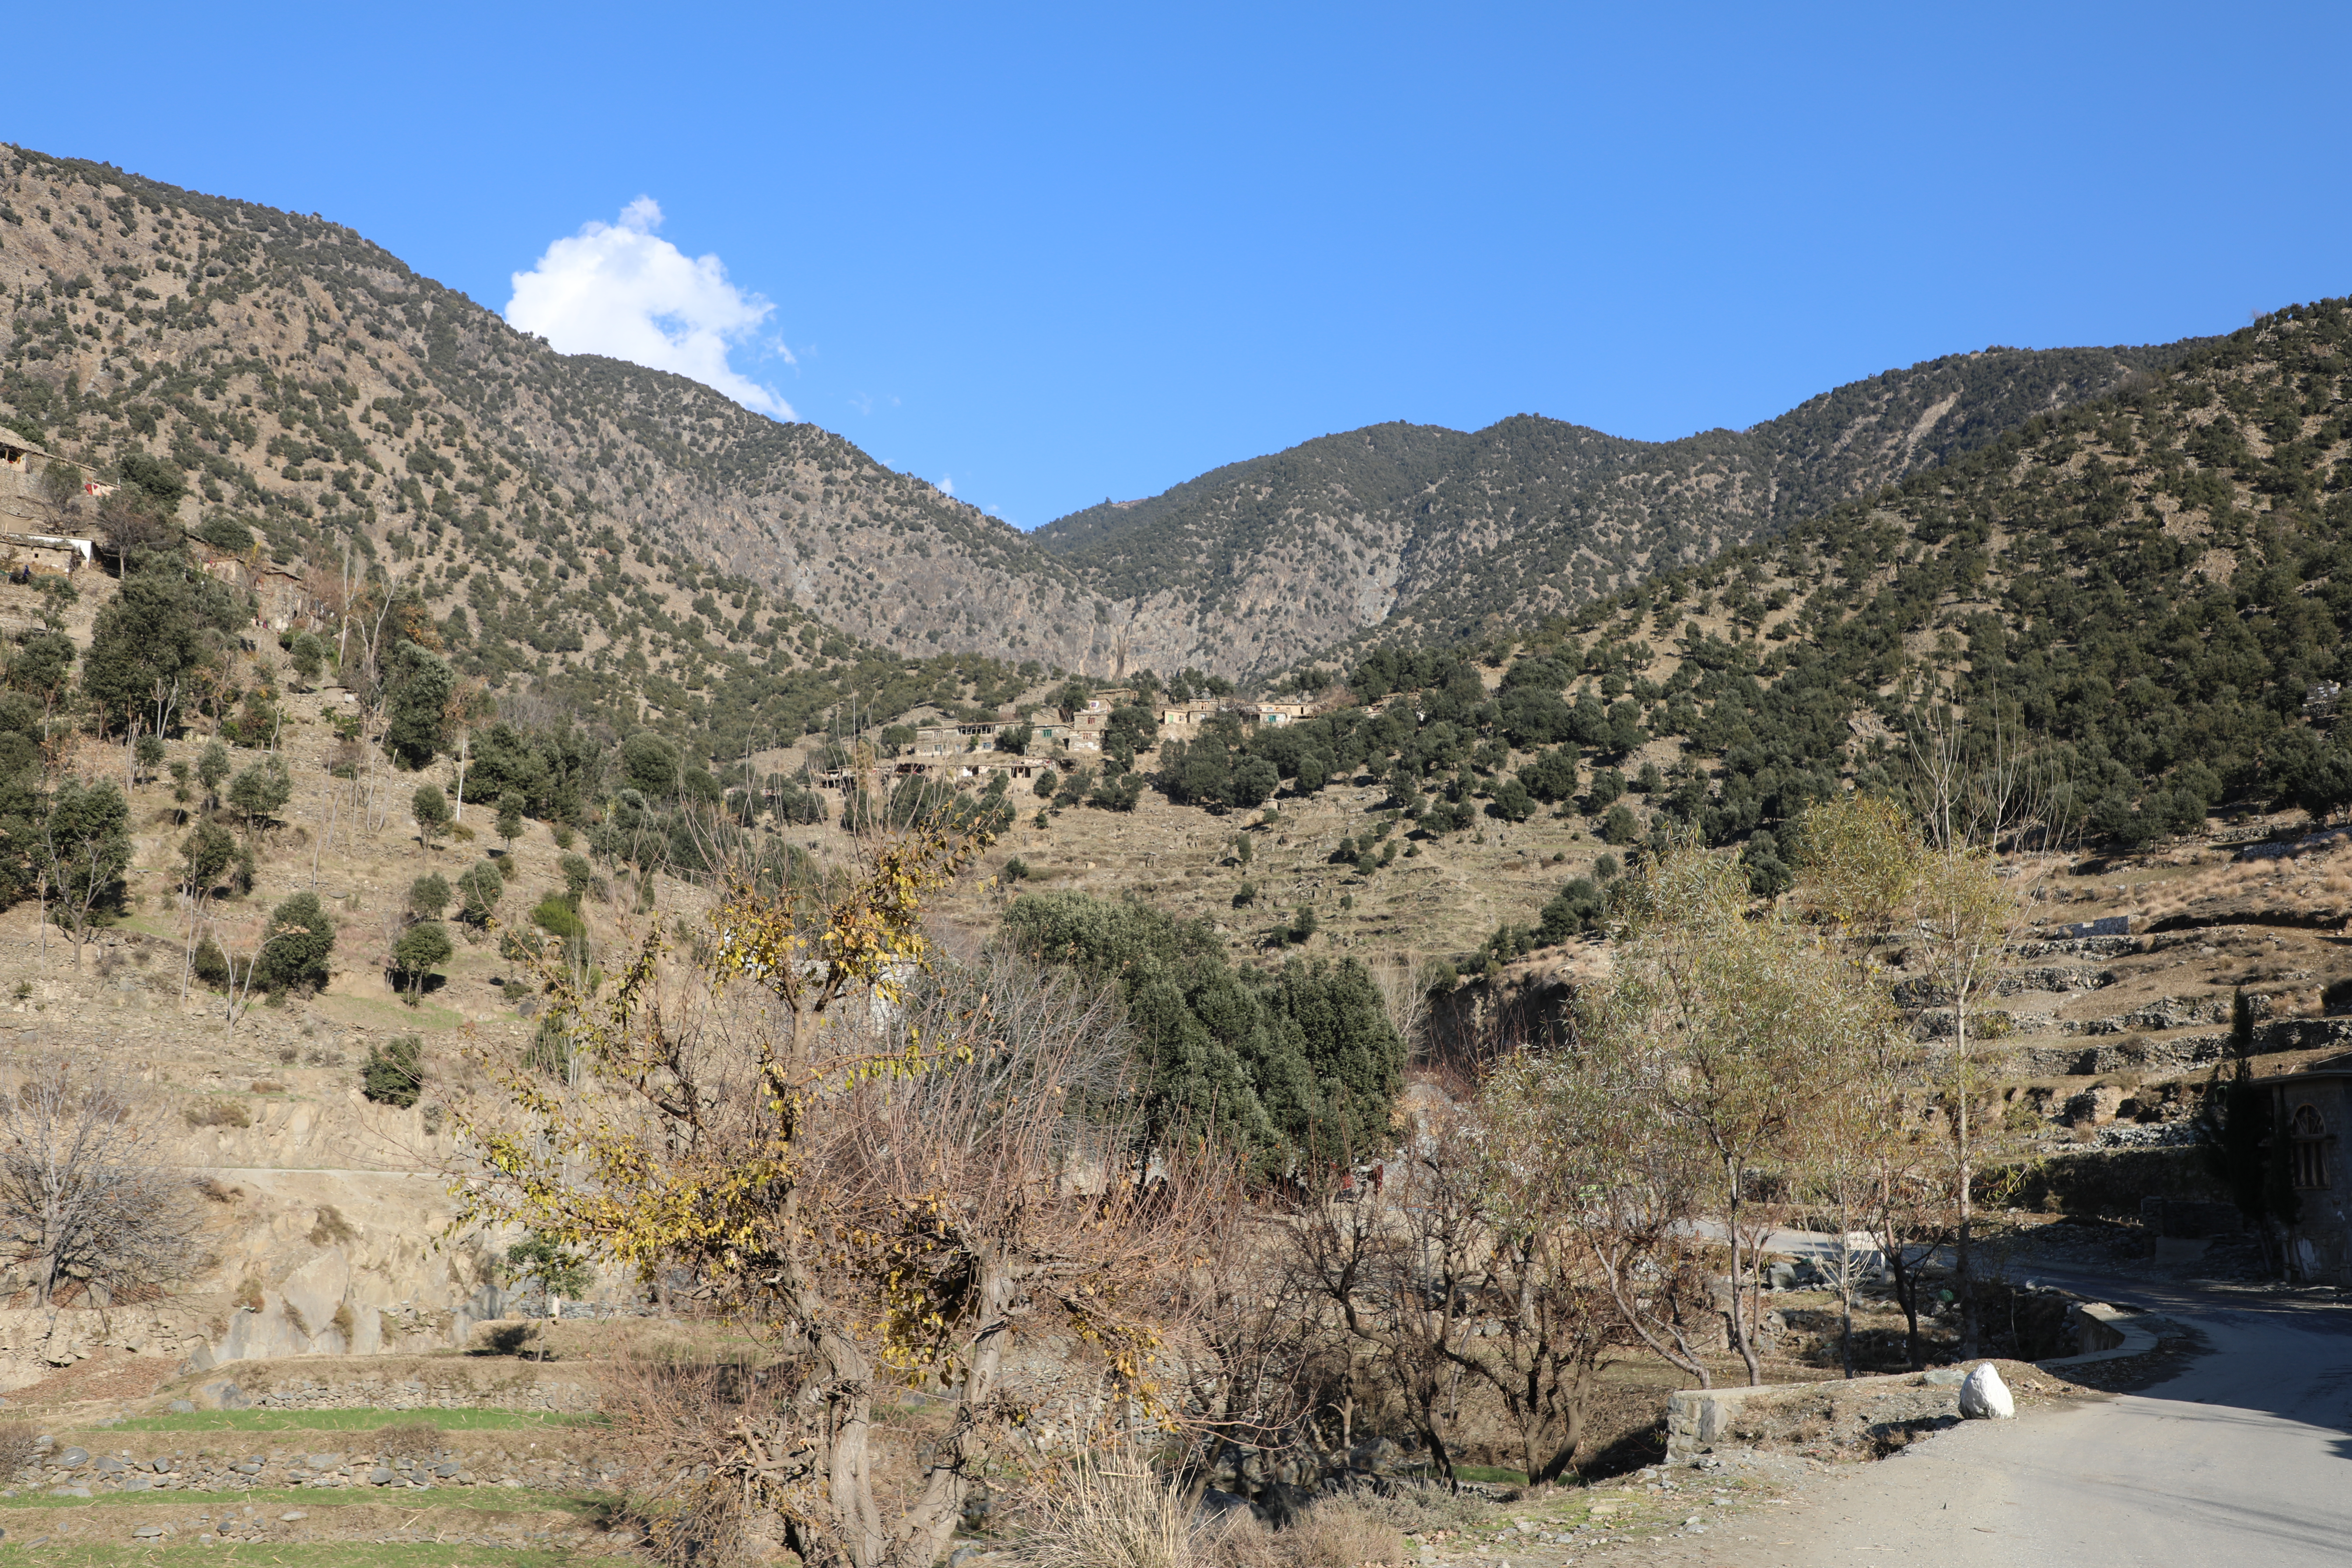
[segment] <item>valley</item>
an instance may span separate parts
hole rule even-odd
[[[0,1273],[0,1556],[102,1563],[248,1542],[286,1562],[854,1561],[938,1561],[1053,1568],[1070,1497],[1173,1509],[1189,1563],[1254,1568],[1584,1556],[1674,1532],[1667,1398],[1696,1383],[1804,1385],[1998,1363],[2042,1410],[2180,1371],[2193,1332],[2100,1371],[2074,1362],[2076,1306],[2114,1280],[2334,1299],[2352,1282],[2323,1103],[2352,1049],[2352,734],[2337,717],[2352,617],[2352,309],[2326,300],[2168,346],[1958,353],[1832,390],[1755,427],[1643,444],[1528,414],[1470,433],[1394,422],[1329,436],[1019,533],[812,425],[772,422],[683,377],[550,349],[341,226],[12,147],[0,157],[0,999],[10,1229]],[[1945,1393],[1724,1440],[1723,1517],[1747,1519],[1813,1468],[1880,1459],[1941,1428]],[[26,1196],[71,1165],[101,1219],[64,1224]],[[1831,1279],[1812,1238],[1862,1235],[1877,1265]]]

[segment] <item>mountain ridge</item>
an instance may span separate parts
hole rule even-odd
[[[1702,559],[1977,447],[2032,414],[2071,405],[2176,358],[2185,348],[1979,351],[1835,387],[1758,426],[1647,444],[1528,414],[1470,433],[1390,421],[1224,466],[1150,498],[1083,510],[1026,536],[811,424],[771,421],[686,378],[593,355],[562,355],[340,224],[162,184],[108,166],[11,148],[0,153],[0,416],[54,435],[68,456],[115,475],[131,460],[166,462],[185,477],[194,524],[251,529],[282,559],[326,561],[347,550],[415,587],[484,679],[550,682],[600,704],[735,731],[810,723],[819,704],[803,673],[886,648],[899,658],[977,658],[1108,677],[1148,668],[1263,679],[1313,658],[1559,615],[1651,573]]]

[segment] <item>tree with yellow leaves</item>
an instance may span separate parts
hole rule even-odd
[[[824,1568],[891,1568],[933,1563],[953,1531],[971,1483],[1024,1413],[1005,1368],[1014,1334],[1047,1334],[1101,1357],[1107,1414],[1152,1406],[1163,1285],[1202,1256],[1213,1214],[1181,1160],[1156,1165],[1147,1184],[1124,1158],[1122,1053],[1116,1007],[1075,981],[1000,967],[982,978],[934,954],[921,924],[925,902],[971,860],[982,841],[919,831],[870,846],[852,876],[818,884],[733,879],[683,953],[657,929],[600,997],[552,957],[541,973],[582,1069],[575,1087],[534,1073],[520,1060],[489,1063],[501,1090],[462,1110],[480,1165],[466,1190],[465,1220],[518,1223],[553,1242],[621,1261],[649,1280],[683,1278],[706,1307],[754,1331],[781,1358],[762,1377],[735,1384],[709,1476],[678,1498],[673,1554],[684,1559],[759,1513],[772,1514],[802,1562]],[[928,1450],[895,1517],[886,1518],[877,1490],[873,1408],[878,1388],[933,1380],[956,1405],[952,1429]]]

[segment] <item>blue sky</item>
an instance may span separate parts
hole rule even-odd
[[[583,342],[649,342],[750,401],[789,410],[1024,526],[1325,433],[1392,417],[1466,427],[1531,411],[1649,439],[1756,422],[1843,381],[1958,349],[2159,341],[2237,327],[2256,310],[2352,289],[2343,84],[2352,7],[2315,5],[1218,6],[111,5],[103,23],[63,5],[14,15],[0,138],[347,222],[432,276],[503,310],[518,272],[538,272],[542,304]]]

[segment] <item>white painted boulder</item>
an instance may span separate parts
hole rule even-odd
[[[1986,1363],[1970,1372],[1961,1385],[1958,1402],[1960,1413],[1966,1418],[2008,1419],[2015,1416],[2014,1400],[1994,1364]]]

